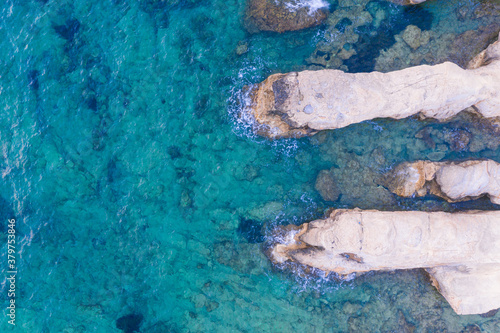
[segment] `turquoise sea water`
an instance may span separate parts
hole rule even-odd
[[[1,173],[0,192],[2,261],[1,308],[7,308],[7,220],[15,218],[17,239],[16,326],[9,325],[5,316],[0,321],[0,332],[132,332],[136,326],[143,332],[412,332],[460,332],[473,326],[485,332],[500,332],[500,317],[457,316],[420,270],[370,274],[345,282],[315,277],[299,277],[274,269],[263,253],[267,229],[277,224],[301,223],[322,216],[329,207],[393,209],[453,210],[469,208],[496,209],[486,200],[452,205],[432,198],[405,200],[390,195],[374,180],[391,166],[404,160],[484,158],[500,160],[499,143],[482,124],[466,116],[444,124],[414,119],[399,121],[377,120],[299,140],[268,141],[258,137],[237,117],[245,100],[241,90],[246,85],[259,82],[272,73],[313,68],[306,60],[319,45],[332,39],[325,25],[299,32],[279,34],[264,32],[251,35],[243,27],[245,0],[177,0],[5,1],[0,6],[0,37]],[[422,5],[419,16],[427,29],[454,34],[478,27],[482,20],[457,20],[457,8],[473,8],[477,1],[437,1]],[[382,37],[399,32],[406,26],[403,6],[373,2],[401,20],[388,21],[388,32],[376,34],[371,27],[362,31],[365,42],[372,35],[374,43],[355,60],[359,70],[372,70],[376,47],[390,47]],[[313,186],[320,170],[333,168],[342,195],[335,203],[324,202]],[[459,130],[471,134],[468,147],[456,147],[451,138]],[[235,49],[246,42],[248,52],[238,56]],[[343,5],[330,1],[332,10]]]

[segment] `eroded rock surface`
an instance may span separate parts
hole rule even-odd
[[[426,268],[433,280],[434,284],[458,314],[473,314],[484,313],[500,307],[500,211],[483,212],[473,211],[458,213],[405,211],[397,212],[367,211],[355,210],[334,210],[327,219],[305,223],[299,227],[293,226],[283,227],[275,231],[275,242],[269,252],[270,259],[277,263],[283,263],[289,261],[345,276],[354,273],[361,273],[374,270],[386,270]]]
[[[250,32],[267,31],[281,32],[299,30],[319,25],[327,18],[328,12],[326,6],[329,4],[325,3],[323,8],[315,8],[307,5],[307,2],[303,4],[295,0],[249,0],[248,6],[246,11],[245,24],[247,28]]]
[[[500,204],[500,164],[491,160],[485,160],[483,161],[449,162],[442,162],[420,161],[403,163],[397,166],[387,174],[385,181],[388,188],[391,192],[403,197],[420,196],[431,194],[444,198],[449,202],[465,201],[487,195],[493,203]]]
[[[273,138],[312,135],[321,130],[340,128],[374,118],[391,118],[400,119],[419,113],[425,117],[443,120],[450,118],[466,108],[473,106],[483,117],[500,117],[500,44],[498,40],[473,59],[467,71],[450,62],[432,66],[424,65],[387,73],[376,72],[351,74],[336,70],[306,71],[272,75],[252,89],[252,104],[249,111],[256,121],[255,127],[258,133]]]

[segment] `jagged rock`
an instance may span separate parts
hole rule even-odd
[[[468,161],[459,163],[455,162],[436,162],[424,161],[408,162],[400,164],[387,174],[385,184],[391,192],[403,197],[418,196],[424,196],[429,193],[443,198],[449,202],[463,201],[477,198],[484,195],[488,195],[491,201],[496,204],[500,204],[500,164],[492,160],[476,161]]]
[[[484,313],[500,307],[500,211],[491,211],[487,212],[473,211],[457,213],[406,211],[394,212],[386,212],[371,210],[333,210],[327,219],[314,221],[298,226],[289,226],[277,228],[274,233],[274,242],[267,253],[271,260],[279,265],[288,262],[293,262],[321,270],[327,274],[331,272],[344,276],[376,270],[388,270],[426,268],[434,284],[458,314],[475,314]]]
[[[246,12],[245,21],[247,29],[251,32],[266,31],[272,31],[281,33],[285,31],[292,31],[299,30],[319,25],[328,17],[328,11],[323,8],[311,8],[311,6],[300,5],[297,0],[249,0]],[[325,7],[328,5],[325,2]]]
[[[356,123],[371,119],[385,117],[401,119],[418,113],[425,117],[443,120],[450,118],[466,108],[472,106],[485,117],[500,117],[500,42],[496,41],[471,61],[470,69],[465,70],[454,64],[449,62],[433,66],[424,65],[387,73],[376,72],[351,74],[336,70],[306,71],[272,75],[261,83],[253,87],[251,94],[252,103],[249,110],[255,121],[255,131],[270,138],[289,137],[297,137],[314,134],[321,130],[341,128]]]

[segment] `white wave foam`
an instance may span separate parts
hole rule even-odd
[[[277,154],[283,154],[289,157],[293,157],[299,150],[299,144],[295,138],[285,138],[278,140],[270,140],[258,134],[260,132],[272,132],[273,130],[267,125],[258,123],[252,112],[251,107],[252,104],[251,93],[257,82],[260,82],[266,78],[262,74],[262,68],[271,67],[277,68],[276,62],[265,61],[258,57],[254,61],[242,63],[237,75],[233,80],[233,84],[232,88],[229,92],[228,103],[228,115],[233,125],[233,133],[238,136],[247,138],[256,143],[272,146]]]
[[[309,10],[309,15],[310,15],[314,14],[317,10],[329,7],[329,3],[324,0],[292,0],[286,3],[286,7],[291,11],[296,11],[302,8],[308,8]]]

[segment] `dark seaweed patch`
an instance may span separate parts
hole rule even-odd
[[[66,24],[54,26],[54,30],[63,38],[67,40],[68,42],[72,42],[74,39],[80,28],[80,23],[78,20],[74,19],[69,19],[64,23]]]
[[[343,18],[343,19],[339,21],[335,27],[337,29],[342,33],[344,33],[346,27],[352,25],[353,22],[348,18]]]
[[[97,112],[97,100],[95,96],[92,96],[87,99],[86,103],[89,108],[90,109],[95,112],[96,110]]]
[[[250,219],[241,218],[237,229],[237,233],[246,239],[250,243],[260,243],[264,242],[265,238],[261,231],[262,227],[262,223],[258,221]]]
[[[129,333],[138,332],[140,328],[141,324],[143,320],[143,316],[139,314],[130,314],[119,318],[116,322],[116,327],[126,333]]]
[[[198,118],[202,118],[205,113],[207,110],[208,109],[210,100],[208,95],[202,95],[198,100],[194,108],[194,113]]]
[[[322,57],[326,55],[325,60],[328,61],[331,59],[330,54],[330,53],[325,52],[318,50],[317,49],[316,54],[318,57]]]
[[[177,146],[171,146],[167,148],[167,152],[171,158],[172,159],[176,159],[182,156],[182,154],[179,147]]]
[[[117,162],[116,158],[112,158],[108,163],[107,168],[107,182],[112,183],[123,176],[123,173]]]
[[[37,70],[30,70],[28,73],[28,82],[29,80],[28,86],[35,91],[37,91],[39,88],[39,83],[38,79],[39,73]]]

